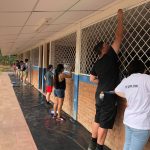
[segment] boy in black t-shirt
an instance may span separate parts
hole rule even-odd
[[[23,79],[24,84],[27,84],[28,73],[29,71],[28,59],[25,59],[24,68],[25,68],[24,71],[24,81]]]
[[[103,147],[107,133],[108,129],[112,129],[116,115],[117,109],[117,99],[115,95],[107,94],[104,93],[104,98],[100,99],[100,93],[102,93],[106,91],[110,91],[114,90],[117,85],[119,76],[119,67],[117,53],[118,55],[123,35],[123,12],[120,8],[118,11],[118,23],[114,41],[112,45],[111,46],[107,44],[102,41],[97,44],[94,48],[94,50],[100,57],[100,59],[96,61],[91,71],[90,77],[90,81],[98,84],[95,96],[96,100],[96,109],[95,122],[93,123],[92,130],[92,137],[91,142],[89,145],[88,150],[103,150]]]

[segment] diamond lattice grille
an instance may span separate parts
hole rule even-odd
[[[146,67],[147,72],[149,73],[150,71],[150,18],[150,2],[149,2],[139,6],[126,11],[124,14],[124,35],[122,44],[121,48],[121,52],[119,55],[121,75],[124,76],[126,75],[126,71],[129,64],[132,60],[136,57],[143,61]],[[93,48],[97,42],[98,41],[102,40],[111,44],[112,43],[114,39],[117,22],[117,16],[115,16],[110,18],[83,29],[82,28],[81,49],[81,63],[80,72],[84,74],[89,74],[94,62],[99,58],[94,54],[93,49]]]
[[[55,41],[52,41],[51,46],[52,61],[52,65],[53,63],[54,67],[58,66],[56,65],[61,63],[63,64],[66,64],[73,67],[74,69],[75,61],[76,43],[76,33],[72,33],[72,34],[66,36],[62,38]]]

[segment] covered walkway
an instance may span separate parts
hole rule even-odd
[[[31,134],[27,124],[24,118],[23,114],[21,110],[18,102],[11,84],[9,77],[7,73],[1,73],[0,76],[0,102],[1,100],[0,109],[0,150],[37,150],[37,148]]]
[[[1,101],[0,112],[0,128],[3,130],[0,130],[1,134],[0,135],[0,150],[15,150],[61,150],[86,150],[88,143],[90,139],[90,134],[83,126],[76,122],[71,118],[64,113],[63,112],[63,116],[67,119],[63,122],[58,122],[52,118],[48,111],[50,106],[45,103],[45,97],[32,86],[22,86],[20,83],[12,73],[8,75],[7,73],[2,73],[0,80],[0,97]],[[7,92],[9,88],[9,93]]]
[[[150,0],[63,0],[59,1],[53,0],[0,0],[0,50],[3,55],[8,57],[12,55],[20,62],[29,60],[26,68],[28,72],[27,82],[31,84],[28,86],[24,86],[13,76],[5,73],[1,75],[1,65],[0,69],[0,150],[28,150],[32,149],[45,150],[82,150],[86,150],[89,142],[92,130],[92,125],[95,114],[95,100],[96,84],[90,83],[90,73],[95,62],[99,59],[93,50],[96,44],[101,41],[112,45],[116,32],[116,28],[118,24],[118,9],[123,9],[123,23],[124,33],[119,55],[118,55],[120,66],[120,80],[126,77],[129,64],[134,58],[139,59],[144,63],[146,69],[146,73],[150,75],[150,23],[149,19],[150,13]],[[73,77],[66,80],[66,86],[64,103],[62,109],[65,113],[63,115],[67,120],[61,123],[56,122],[51,116],[49,112],[49,106],[45,102],[45,97],[39,92],[45,93],[45,84],[44,76],[48,67],[50,64],[53,65],[54,70],[58,64],[64,64],[66,72],[72,68]],[[122,150],[125,139],[125,130],[123,122],[124,111],[126,107],[126,100],[120,99],[118,107],[118,111],[113,129],[108,132],[105,143],[111,150]],[[150,150],[150,138],[144,149],[145,150]],[[54,101],[54,95],[50,100]],[[14,82],[14,88],[12,85]]]

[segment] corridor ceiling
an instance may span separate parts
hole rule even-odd
[[[102,11],[103,7],[115,1],[116,0],[0,0],[0,48],[4,55],[9,54],[14,54],[20,51],[28,48],[34,45],[61,30],[67,26],[74,24],[79,20],[91,14],[96,11]]]

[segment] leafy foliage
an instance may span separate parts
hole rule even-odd
[[[16,55],[2,56],[1,49],[0,51],[0,64],[5,65],[12,65],[12,64],[16,62],[14,61],[18,58],[17,57]]]

